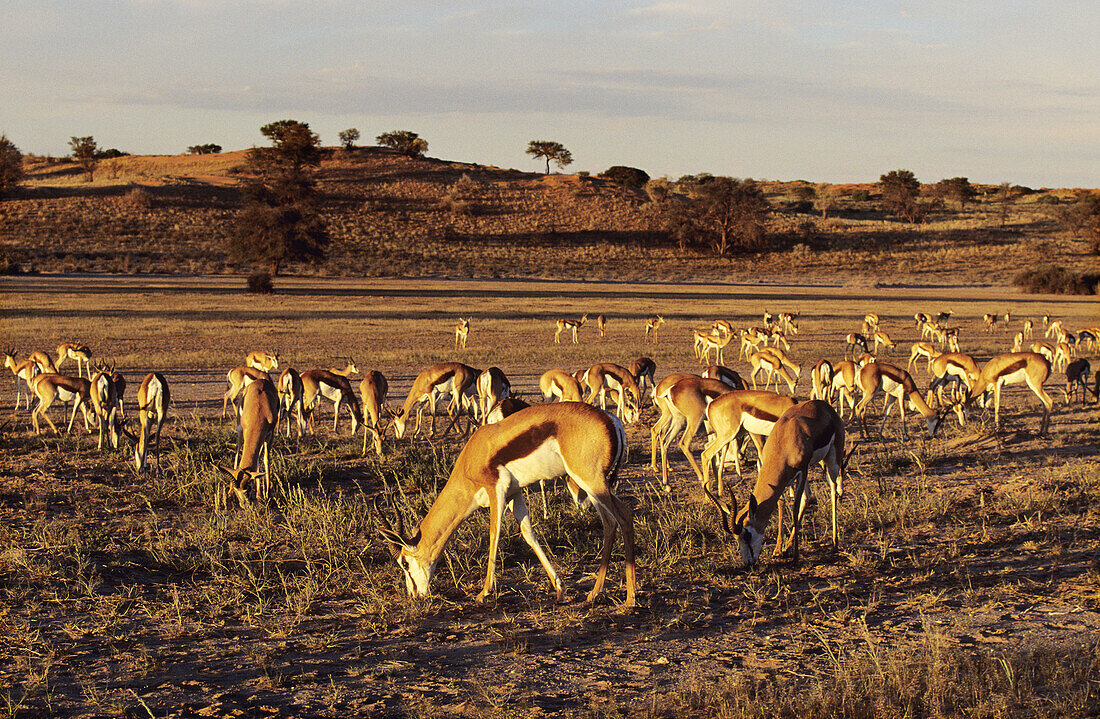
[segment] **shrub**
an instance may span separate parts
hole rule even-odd
[[[473,207],[472,203],[459,197],[453,191],[444,195],[440,200],[439,207],[444,210],[456,215],[471,215],[473,211]]]
[[[1100,281],[1100,275],[1092,274],[1079,274],[1053,264],[1046,264],[1035,268],[1022,271],[1014,277],[1013,284],[1029,294],[1071,294],[1084,295],[1097,293],[1097,286]]]
[[[852,201],[859,202],[866,202],[870,200],[870,192],[867,190],[860,189],[862,190],[856,190],[852,192],[851,197]]]
[[[378,144],[390,148],[411,158],[423,157],[429,146],[427,141],[419,137],[417,133],[405,130],[397,130],[380,134],[376,139]]]
[[[1061,201],[1057,195],[1050,194],[1046,194],[1037,199],[1036,202],[1041,204],[1054,205],[1059,205]]]
[[[650,176],[643,170],[637,168],[626,166],[613,166],[598,175],[599,177],[616,182],[625,186],[635,188],[642,188],[650,180]]]
[[[24,176],[23,165],[23,157],[19,149],[4,135],[0,133],[0,197],[21,182]]]
[[[248,285],[248,292],[256,294],[270,294],[274,292],[273,283],[271,274],[265,271],[258,271],[250,274],[247,281]]]
[[[188,153],[195,155],[217,154],[222,152],[222,148],[219,144],[212,143],[188,146]]]
[[[146,210],[151,208],[153,204],[152,196],[146,189],[139,187],[135,187],[126,194],[123,198],[123,204],[133,209],[140,210]]]

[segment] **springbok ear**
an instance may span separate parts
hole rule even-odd
[[[747,516],[750,518],[755,518],[756,512],[757,514],[758,505],[757,501],[754,495],[750,495],[748,503],[748,512]]]
[[[225,474],[235,479],[236,479],[236,475],[234,471],[225,467],[225,466],[216,463],[215,467]]]

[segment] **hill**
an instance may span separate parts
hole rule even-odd
[[[763,182],[774,211],[770,224],[773,251],[724,258],[670,243],[645,192],[593,176],[542,174],[434,159],[411,159],[380,147],[326,151],[318,177],[323,199],[322,211],[333,239],[327,261],[318,266],[289,266],[290,273],[371,276],[527,277],[582,279],[741,281],[749,277],[835,283],[853,280],[898,283],[1007,283],[1019,268],[1053,260],[1082,272],[1092,261],[1088,242],[1065,233],[1051,220],[1050,198],[1070,198],[1073,191],[1015,192],[1005,218],[992,187],[962,211],[941,210],[920,226],[896,221],[877,211],[873,185],[837,185],[842,198],[840,212],[824,220],[797,194],[805,182]],[[224,249],[239,205],[236,175],[245,159],[245,150],[214,155],[128,156],[101,161],[93,183],[85,183],[75,163],[33,157],[26,160],[27,180],[14,196],[0,203],[0,249],[9,268],[24,271],[155,273],[220,273],[245,271],[229,262]]]

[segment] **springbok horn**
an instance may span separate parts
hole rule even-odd
[[[858,441],[853,444],[853,445],[844,458],[841,464],[841,472],[845,471],[850,459],[855,452],[859,445]]]
[[[707,496],[715,505],[718,509],[722,525],[727,534],[740,534],[739,528],[730,529],[728,518],[732,511],[736,511],[736,506],[732,509],[720,501],[708,488],[704,487],[704,491]]]

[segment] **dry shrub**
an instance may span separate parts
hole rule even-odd
[[[248,292],[257,294],[270,294],[274,292],[272,275],[264,271],[251,273],[247,279],[248,287]]]
[[[1096,294],[1100,279],[1100,275],[1079,273],[1068,270],[1058,265],[1050,264],[1045,264],[1031,269],[1022,271],[1014,277],[1013,284],[1029,294],[1072,294],[1081,295]]]
[[[457,216],[468,216],[473,214],[474,205],[470,201],[463,199],[452,190],[446,194],[440,199],[439,208]]]
[[[153,199],[151,194],[146,189],[139,187],[135,187],[128,192],[122,199],[122,204],[126,207],[136,210],[147,210],[152,208],[153,204]]]

